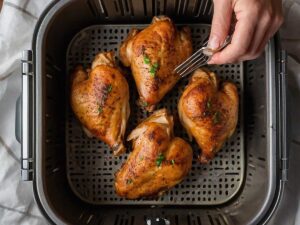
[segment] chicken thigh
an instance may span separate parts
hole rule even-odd
[[[137,199],[143,197],[159,195],[170,188],[181,182],[191,169],[192,161],[192,150],[189,144],[179,137],[173,137],[173,117],[168,114],[166,109],[162,109],[157,111],[156,111],[148,118],[136,127],[128,137],[128,140],[133,140],[133,150],[129,156],[128,160],[124,163],[120,169],[116,174],[115,185],[116,193],[120,196],[129,199]]]
[[[176,83],[180,77],[172,71],[180,64],[192,54],[192,43],[190,29],[187,27],[183,27],[179,32],[176,28],[171,19],[165,16],[161,16],[159,17],[154,17],[151,25],[141,31],[134,29],[130,32],[126,40],[122,44],[120,48],[120,59],[124,65],[131,68],[140,97],[139,101],[139,105],[144,107],[147,111],[154,111],[155,106]]]
[[[238,119],[238,92],[236,87],[233,83],[227,82],[221,83],[220,85],[215,73],[205,70],[198,69],[194,73],[189,83],[185,89],[178,103],[178,110],[180,119],[182,124],[186,129],[190,137],[190,138],[194,137],[202,151],[199,159],[201,163],[207,163],[220,149],[228,138],[234,133]]]
[[[77,66],[71,77],[71,106],[75,114],[83,126],[85,131],[89,134],[108,144],[112,148],[114,155],[119,155],[125,151],[123,143],[124,134],[126,129],[126,124],[130,113],[129,100],[129,89],[127,81],[115,64],[113,52],[108,52],[106,53],[99,53],[93,61],[91,70],[85,71],[82,66]]]

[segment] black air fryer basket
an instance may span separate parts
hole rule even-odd
[[[32,181],[36,200],[42,212],[49,221],[56,224],[100,225],[230,225],[263,224],[268,221],[279,203],[287,177],[287,166],[285,92],[285,76],[286,58],[285,53],[281,51],[277,38],[270,40],[263,55],[257,59],[243,63],[208,67],[225,80],[230,80],[236,83],[240,97],[240,111],[238,127],[235,133],[213,160],[207,165],[201,165],[194,159],[192,169],[184,181],[159,198],[133,201],[120,198],[114,192],[114,173],[127,158],[128,153],[115,159],[106,145],[99,141],[85,136],[69,105],[69,72],[78,63],[88,67],[96,54],[101,51],[115,50],[117,56],[120,44],[132,27],[143,28],[149,24],[153,16],[163,14],[169,16],[178,26],[187,25],[191,27],[194,49],[200,48],[209,34],[213,8],[212,2],[208,0],[63,0],[53,2],[45,11],[37,24],[33,39],[32,50],[24,51],[22,62],[22,97],[18,108],[16,134],[22,145],[22,179]],[[128,77],[131,93],[131,115],[128,126],[128,131],[132,130],[140,121],[148,115],[135,105],[137,94],[133,78]],[[158,108],[166,107],[176,116],[177,100],[189,78],[180,81],[178,85],[163,99]],[[173,129],[176,135],[187,138],[186,134],[179,124]],[[195,153],[199,150],[197,145],[192,143]]]

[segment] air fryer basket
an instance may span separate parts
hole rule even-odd
[[[67,111],[66,134],[67,168],[68,179],[71,187],[78,197],[92,204],[125,204],[188,205],[217,205],[226,202],[237,193],[243,181],[244,169],[243,126],[242,120],[243,110],[243,98],[240,96],[240,122],[237,127],[235,135],[227,142],[222,150],[214,160],[207,165],[200,165],[195,156],[192,169],[188,177],[180,184],[158,199],[152,200],[129,201],[119,197],[115,194],[114,187],[114,175],[117,170],[126,159],[128,154],[116,158],[112,156],[111,151],[103,142],[88,138],[84,133],[79,122],[76,119],[70,107],[66,107]],[[67,71],[72,71],[76,65],[83,64],[86,68],[90,66],[92,60],[99,51],[105,51],[114,50],[118,55],[118,49],[122,40],[124,40],[131,28],[143,28],[143,25],[94,25],[82,30],[74,37],[69,46],[67,53]],[[186,77],[163,99],[157,108],[167,107],[173,114],[176,121],[174,131],[175,135],[183,137],[188,140],[187,134],[178,121],[177,104],[180,96],[188,82],[189,77]],[[243,89],[243,69],[242,64],[233,64],[209,68],[218,73],[222,79],[230,80],[236,83],[241,96]],[[135,83],[131,76],[127,75],[130,88],[131,113],[128,130],[129,131],[135,128],[139,122],[150,115],[136,106],[138,95],[135,89]],[[208,38],[210,27],[205,24],[190,24],[194,46],[196,49],[201,47],[203,42]],[[193,144],[195,154],[199,154],[199,148],[195,141]],[[69,87],[66,92],[67,100],[69,99]]]
[[[266,223],[278,204],[287,174],[287,160],[285,140],[285,57],[281,54],[277,41],[271,40],[261,58],[239,64],[210,67],[223,78],[231,80],[237,83],[241,100],[239,124],[236,134],[209,165],[201,166],[195,163],[191,172],[184,182],[168,192],[164,197],[152,200],[130,201],[120,199],[113,192],[113,173],[121,164],[126,156],[117,159],[111,158],[111,154],[98,140],[85,138],[68,105],[68,72],[75,64],[82,63],[87,66],[98,51],[116,49],[130,27],[142,27],[149,23],[154,15],[164,14],[170,16],[176,24],[188,24],[192,28],[194,47],[199,47],[209,31],[209,25],[212,13],[212,5],[211,1],[189,0],[113,0],[68,0],[55,2],[48,7],[37,24],[34,36],[32,51],[25,52],[22,64],[23,85],[22,104],[22,179],[33,180],[36,200],[45,216],[52,222],[58,224],[100,224],[129,225],[156,224],[197,225],[236,225]],[[175,110],[176,89],[161,102],[171,109]],[[135,107],[133,113],[135,120],[131,119],[129,127],[133,128],[145,115]],[[185,136],[177,126],[174,133]],[[182,80],[177,87],[180,91],[186,80]]]

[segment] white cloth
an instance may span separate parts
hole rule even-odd
[[[15,138],[15,103],[21,91],[20,60],[22,50],[31,48],[31,40],[34,26],[41,12],[51,0],[4,0],[4,4],[0,16],[0,128],[0,225],[28,224],[32,225],[39,224],[46,224],[46,220],[41,215],[33,199],[32,186],[32,182],[20,182],[20,145]],[[290,172],[289,181],[281,205],[269,225],[300,225],[300,180],[297,175],[300,168],[300,133],[300,125],[298,120],[300,113],[300,32],[299,26],[300,18],[300,0],[287,0],[284,2],[285,14],[285,22],[281,30],[282,40],[285,47],[293,58],[289,58],[288,88],[291,94],[289,101],[291,108],[289,108],[290,118],[294,119],[292,124],[290,140]]]
[[[20,145],[15,138],[15,103],[21,91],[20,60],[22,50],[31,49],[31,42],[33,30],[39,16],[42,11],[51,0],[40,0],[36,1],[30,0],[10,0],[4,2],[0,16],[0,125],[0,195],[0,225],[17,225],[15,224],[37,225],[48,224],[39,211],[36,204],[33,199],[32,182],[22,182],[20,179]]]

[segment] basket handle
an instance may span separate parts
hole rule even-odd
[[[23,51],[21,63],[22,79],[22,95],[18,99],[16,105],[16,113],[15,134],[16,138],[21,144],[21,179],[24,181],[31,181],[33,178],[33,160],[32,156],[33,144],[33,122],[32,118],[33,112],[32,108],[33,104],[33,73],[32,54],[32,50]]]
[[[22,117],[21,104],[21,96],[19,96],[16,103],[15,124],[15,134],[16,140],[20,143],[21,143],[22,135],[22,129],[21,131],[22,127],[21,122]]]
[[[289,157],[289,149],[287,145],[288,141],[287,140],[288,135],[287,134],[287,114],[286,110],[287,106],[286,84],[287,68],[287,55],[286,51],[282,50],[281,49],[280,55],[279,76],[279,84],[280,82],[279,91],[279,114],[280,119],[279,122],[281,127],[280,132],[280,139],[281,159],[282,181],[288,181],[288,177]]]

